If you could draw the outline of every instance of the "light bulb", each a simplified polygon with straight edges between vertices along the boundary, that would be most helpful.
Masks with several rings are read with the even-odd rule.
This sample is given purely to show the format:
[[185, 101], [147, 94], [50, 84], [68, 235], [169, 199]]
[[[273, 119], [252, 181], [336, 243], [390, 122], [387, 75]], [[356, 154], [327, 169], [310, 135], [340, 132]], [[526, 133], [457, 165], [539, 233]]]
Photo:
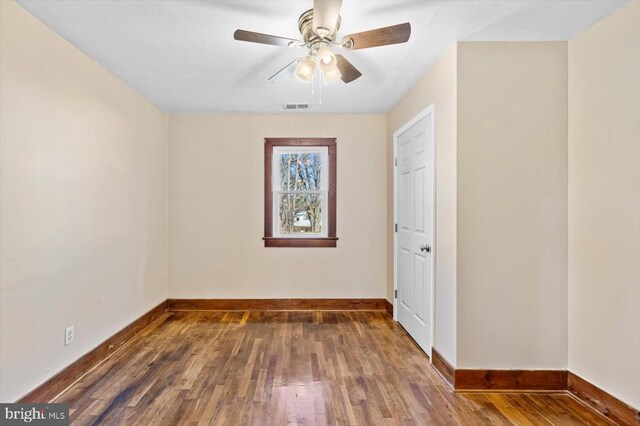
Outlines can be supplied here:
[[308, 83], [311, 79], [314, 71], [314, 61], [308, 57], [301, 60], [298, 64], [294, 73], [295, 76], [300, 80]]
[[334, 69], [337, 65], [337, 61], [335, 55], [329, 47], [324, 47], [319, 49], [317, 53], [317, 57], [319, 60], [319, 66], [322, 72], [325, 72]]
[[340, 71], [337, 66], [335, 68], [328, 70], [324, 71], [322, 75], [323, 75], [324, 82], [328, 84], [334, 81], [335, 81], [341, 77], [341, 75]]

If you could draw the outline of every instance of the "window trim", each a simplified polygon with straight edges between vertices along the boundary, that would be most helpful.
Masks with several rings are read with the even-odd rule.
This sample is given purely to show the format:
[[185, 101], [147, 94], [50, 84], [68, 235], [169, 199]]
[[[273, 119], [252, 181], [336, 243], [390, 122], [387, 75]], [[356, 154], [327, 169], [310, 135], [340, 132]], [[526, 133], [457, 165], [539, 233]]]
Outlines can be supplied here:
[[[337, 184], [336, 179], [337, 175], [336, 170], [336, 138], [265, 138], [264, 172], [264, 247], [336, 247], [338, 238], [336, 236], [336, 194]], [[327, 237], [278, 237], [274, 237], [273, 226], [274, 208], [273, 203], [274, 187], [272, 173], [274, 147], [327, 147], [328, 155], [327, 203], [328, 207], [327, 216]]]

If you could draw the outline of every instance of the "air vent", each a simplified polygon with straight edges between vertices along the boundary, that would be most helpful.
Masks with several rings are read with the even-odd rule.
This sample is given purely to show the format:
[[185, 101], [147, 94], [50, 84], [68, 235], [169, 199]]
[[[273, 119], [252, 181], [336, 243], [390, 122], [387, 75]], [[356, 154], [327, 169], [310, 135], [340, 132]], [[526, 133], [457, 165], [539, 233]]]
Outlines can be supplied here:
[[295, 104], [291, 103], [293, 104], [283, 104], [283, 109], [288, 110], [302, 110], [309, 109], [309, 104]]

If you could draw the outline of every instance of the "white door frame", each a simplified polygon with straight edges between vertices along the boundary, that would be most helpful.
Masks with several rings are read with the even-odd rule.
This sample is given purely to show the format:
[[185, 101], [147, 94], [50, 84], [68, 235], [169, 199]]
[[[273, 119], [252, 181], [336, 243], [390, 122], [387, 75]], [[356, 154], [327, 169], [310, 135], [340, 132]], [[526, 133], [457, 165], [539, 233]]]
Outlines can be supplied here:
[[437, 251], [436, 238], [436, 147], [436, 126], [435, 105], [431, 104], [408, 122], [393, 133], [393, 156], [392, 160], [393, 176], [393, 264], [393, 286], [394, 290], [393, 307], [393, 317], [396, 322], [398, 309], [396, 296], [398, 285], [397, 278], [398, 274], [397, 261], [397, 255], [398, 235], [395, 228], [397, 222], [397, 187], [398, 183], [397, 174], [397, 149], [399, 136], [428, 115], [432, 113], [432, 125], [431, 129], [432, 145], [431, 160], [432, 182], [432, 232], [433, 238], [431, 254], [431, 299], [429, 316], [431, 320], [430, 327], [430, 337], [428, 347], [429, 348], [428, 355], [432, 363], [432, 353], [435, 329], [435, 277], [436, 273], [435, 266], [435, 259]]

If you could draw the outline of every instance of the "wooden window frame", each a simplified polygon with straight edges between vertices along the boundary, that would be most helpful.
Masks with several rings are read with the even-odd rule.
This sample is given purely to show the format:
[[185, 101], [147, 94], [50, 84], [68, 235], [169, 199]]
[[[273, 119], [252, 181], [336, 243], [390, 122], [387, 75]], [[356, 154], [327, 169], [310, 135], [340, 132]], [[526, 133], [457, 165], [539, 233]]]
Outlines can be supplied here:
[[[337, 151], [336, 138], [265, 138], [264, 172], [264, 247], [336, 247], [338, 238], [336, 236], [336, 191], [337, 187], [336, 176]], [[328, 209], [327, 216], [328, 220], [326, 237], [273, 237], [273, 211], [272, 162], [274, 147], [295, 147], [307, 146], [312, 147], [327, 147], [328, 155], [328, 166], [329, 176], [328, 180], [327, 203]]]

